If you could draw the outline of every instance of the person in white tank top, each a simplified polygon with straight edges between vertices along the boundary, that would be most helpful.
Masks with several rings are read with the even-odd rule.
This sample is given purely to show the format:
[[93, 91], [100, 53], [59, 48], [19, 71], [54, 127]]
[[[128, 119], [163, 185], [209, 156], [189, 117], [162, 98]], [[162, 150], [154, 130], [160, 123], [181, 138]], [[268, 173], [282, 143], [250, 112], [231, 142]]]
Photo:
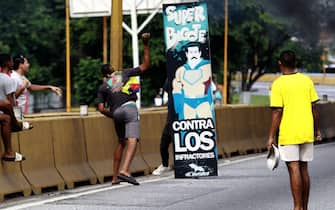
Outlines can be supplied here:
[[62, 96], [62, 90], [58, 87], [50, 85], [40, 85], [32, 84], [25, 76], [29, 71], [30, 64], [28, 60], [25, 56], [21, 55], [19, 55], [14, 57], [14, 65], [13, 67], [15, 71], [12, 71], [11, 77], [16, 81], [17, 86], [16, 95], [15, 93], [16, 101], [16, 105], [20, 107], [23, 113], [28, 113], [28, 109], [29, 101], [30, 91], [37, 91], [50, 90], [56, 93], [57, 95]]

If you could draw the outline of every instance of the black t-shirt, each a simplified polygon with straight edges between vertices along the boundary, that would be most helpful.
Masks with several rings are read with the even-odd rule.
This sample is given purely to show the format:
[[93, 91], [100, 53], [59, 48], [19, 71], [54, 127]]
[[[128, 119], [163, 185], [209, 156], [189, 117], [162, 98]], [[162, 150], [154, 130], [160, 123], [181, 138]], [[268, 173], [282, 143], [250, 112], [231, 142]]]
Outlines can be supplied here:
[[[136, 92], [129, 91], [125, 92], [121, 90], [130, 78], [132, 76], [137, 76], [141, 74], [141, 71], [139, 67], [134, 68], [130, 69], [125, 69], [121, 72], [116, 72], [110, 79], [106, 81], [101, 85], [100, 86], [98, 90], [98, 103], [103, 103], [107, 102], [109, 106], [110, 112], [112, 113], [119, 107], [123, 104], [129, 101], [136, 101], [137, 97]], [[138, 85], [137, 88], [139, 88]]]

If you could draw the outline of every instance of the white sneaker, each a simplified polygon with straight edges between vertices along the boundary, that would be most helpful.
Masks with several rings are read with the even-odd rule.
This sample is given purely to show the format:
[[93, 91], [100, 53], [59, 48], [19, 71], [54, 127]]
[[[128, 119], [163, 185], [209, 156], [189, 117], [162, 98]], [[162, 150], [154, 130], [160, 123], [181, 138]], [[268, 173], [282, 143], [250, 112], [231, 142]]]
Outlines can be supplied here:
[[169, 167], [165, 167], [161, 164], [157, 169], [152, 172], [152, 174], [156, 176], [160, 176], [162, 173], [167, 172], [171, 169]]

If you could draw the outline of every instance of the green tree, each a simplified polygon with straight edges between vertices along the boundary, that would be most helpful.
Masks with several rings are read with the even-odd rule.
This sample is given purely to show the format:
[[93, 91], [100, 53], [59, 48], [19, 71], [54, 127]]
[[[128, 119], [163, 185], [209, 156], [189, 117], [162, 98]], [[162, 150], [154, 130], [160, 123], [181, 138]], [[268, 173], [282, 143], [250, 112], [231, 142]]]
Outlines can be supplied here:
[[230, 22], [230, 29], [229, 40], [230, 46], [229, 50], [230, 60], [230, 69], [234, 70], [238, 70], [242, 72], [242, 82], [241, 86], [243, 91], [249, 91], [254, 83], [264, 74], [272, 71], [273, 64], [276, 60], [274, 56], [276, 52], [281, 48], [290, 37], [283, 24], [277, 21], [266, 12], [262, 5], [249, 1], [241, 1], [236, 14]]
[[[281, 13], [287, 14], [287, 8], [281, 8], [278, 4], [287, 6], [295, 3], [284, 1], [264, 1], [240, 0], [238, 1], [229, 1], [229, 50], [228, 54], [229, 64], [229, 71], [233, 73], [238, 71], [242, 73], [242, 78], [241, 82], [242, 90], [247, 91], [251, 89], [253, 84], [264, 74], [274, 72], [278, 69], [276, 61], [279, 56], [280, 51], [284, 49], [291, 49], [296, 51], [300, 60], [300, 65], [307, 71], [314, 71], [321, 70], [320, 61], [319, 60], [322, 50], [316, 41], [318, 40], [315, 35], [309, 35], [307, 27], [303, 28], [301, 24], [296, 24], [302, 21], [293, 21], [289, 16], [277, 15]], [[210, 26], [212, 61], [213, 72], [217, 77], [219, 82], [222, 82], [223, 56], [223, 39], [224, 17], [222, 11], [224, 2], [208, 1], [210, 18]], [[315, 5], [308, 5], [309, 10], [302, 14], [312, 14], [313, 17], [323, 16]], [[319, 25], [314, 19], [309, 30], [319, 30]], [[275, 9], [282, 9], [282, 12], [274, 12]], [[295, 11], [301, 10], [293, 7]], [[298, 18], [303, 18], [301, 14]]]
[[62, 56], [64, 51], [64, 21], [60, 18], [63, 14], [63, 10], [59, 6], [59, 0], [51, 2], [46, 0], [37, 0], [33, 2], [26, 0], [19, 0], [17, 1], [1, 1], [0, 6], [1, 10], [0, 15], [0, 29], [2, 32], [0, 35], [0, 51], [1, 51], [13, 54], [24, 54], [30, 58], [32, 71], [30, 72], [29, 77], [34, 83], [49, 83], [57, 85], [63, 85], [64, 67], [64, 60]]
[[75, 81], [73, 86], [74, 98], [74, 103], [78, 105], [79, 104], [83, 104], [94, 105], [97, 97], [97, 90], [102, 81], [102, 77], [100, 73], [101, 65], [101, 59], [94, 59], [90, 57], [85, 57], [87, 58], [82, 58], [78, 64], [74, 69], [74, 73], [73, 80]]

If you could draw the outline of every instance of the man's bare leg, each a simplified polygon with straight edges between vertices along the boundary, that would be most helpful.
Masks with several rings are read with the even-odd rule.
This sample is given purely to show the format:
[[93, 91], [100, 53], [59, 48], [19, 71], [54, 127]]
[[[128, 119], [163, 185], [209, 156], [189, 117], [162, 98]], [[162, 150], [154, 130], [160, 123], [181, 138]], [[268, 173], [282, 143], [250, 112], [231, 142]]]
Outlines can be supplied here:
[[127, 148], [125, 157], [123, 165], [121, 171], [120, 169], [120, 173], [124, 175], [129, 176], [131, 175], [129, 169], [131, 163], [134, 157], [136, 151], [137, 143], [137, 139], [135, 138], [128, 138], [127, 143]]
[[119, 141], [119, 142], [114, 152], [114, 156], [113, 171], [113, 175], [112, 182], [117, 182], [118, 180], [118, 176], [117, 178], [119, 171], [120, 164], [122, 157], [123, 151], [125, 146], [125, 142], [123, 141]]
[[11, 122], [11, 130], [14, 132], [23, 130], [22, 129], [22, 123], [18, 121], [17, 120], [15, 116], [13, 108], [11, 104], [8, 100], [0, 100], [0, 111], [1, 111], [5, 114], [9, 116], [10, 116]]
[[302, 197], [303, 203], [303, 210], [307, 210], [308, 208], [309, 195], [310, 189], [310, 179], [308, 169], [308, 164], [309, 163], [300, 161], [300, 168], [302, 177], [303, 187]]
[[1, 130], [1, 136], [3, 140], [4, 146], [4, 152], [3, 157], [13, 157], [14, 155], [13, 148], [12, 150], [11, 133], [11, 120], [10, 116], [9, 116], [5, 114], [0, 114]]
[[303, 203], [302, 199], [303, 187], [302, 179], [300, 171], [300, 166], [299, 161], [294, 161], [290, 162], [286, 162], [288, 169], [290, 178], [290, 182], [291, 190], [294, 202], [294, 210], [303, 210]]

